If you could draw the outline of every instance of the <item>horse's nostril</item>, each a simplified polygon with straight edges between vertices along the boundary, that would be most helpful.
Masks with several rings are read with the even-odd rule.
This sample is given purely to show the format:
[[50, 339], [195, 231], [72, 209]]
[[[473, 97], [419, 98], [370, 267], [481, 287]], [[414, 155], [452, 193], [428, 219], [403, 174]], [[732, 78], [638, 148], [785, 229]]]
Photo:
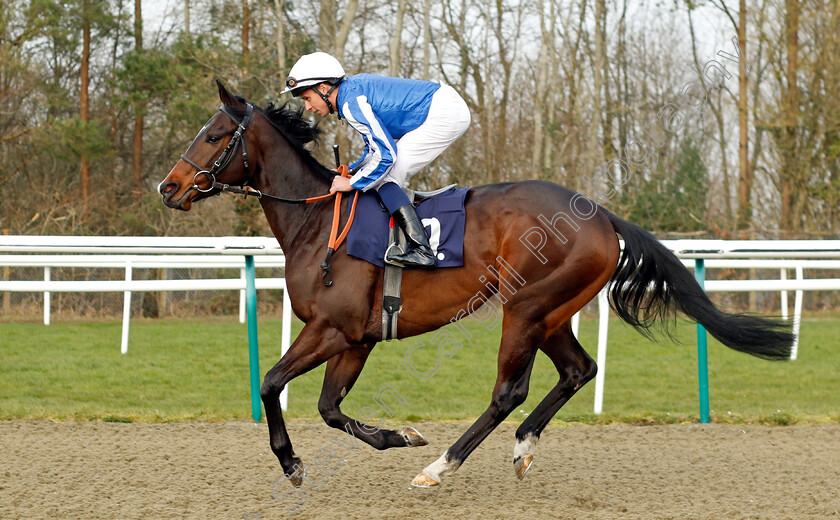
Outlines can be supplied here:
[[161, 187], [160, 192], [165, 195], [168, 194], [172, 193], [173, 191], [177, 190], [178, 185], [174, 182], [170, 182], [168, 183], [167, 183]]

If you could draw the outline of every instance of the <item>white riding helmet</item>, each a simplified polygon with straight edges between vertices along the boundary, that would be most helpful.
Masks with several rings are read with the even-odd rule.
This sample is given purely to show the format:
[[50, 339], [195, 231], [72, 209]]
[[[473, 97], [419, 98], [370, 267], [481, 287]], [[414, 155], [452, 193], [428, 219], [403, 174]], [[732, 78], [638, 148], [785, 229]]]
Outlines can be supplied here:
[[337, 85], [345, 78], [345, 72], [339, 61], [330, 54], [323, 52], [315, 52], [301, 57], [291, 69], [285, 84], [287, 88], [280, 93], [282, 94], [290, 92], [296, 97], [308, 88], [313, 87], [323, 82], [327, 82]]

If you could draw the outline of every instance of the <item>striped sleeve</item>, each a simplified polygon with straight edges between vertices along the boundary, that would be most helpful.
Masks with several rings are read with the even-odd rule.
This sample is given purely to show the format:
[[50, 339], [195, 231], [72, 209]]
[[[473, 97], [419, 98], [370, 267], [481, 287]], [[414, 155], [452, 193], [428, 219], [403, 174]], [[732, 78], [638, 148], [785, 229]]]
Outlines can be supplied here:
[[361, 168], [350, 180], [351, 186], [356, 189], [365, 190], [387, 173], [395, 161], [396, 153], [396, 145], [393, 139], [380, 120], [373, 111], [365, 96], [361, 95], [349, 101], [342, 107], [342, 112], [347, 121], [355, 130], [361, 134], [365, 143], [365, 149], [362, 157], [351, 165], [351, 169], [361, 164]]

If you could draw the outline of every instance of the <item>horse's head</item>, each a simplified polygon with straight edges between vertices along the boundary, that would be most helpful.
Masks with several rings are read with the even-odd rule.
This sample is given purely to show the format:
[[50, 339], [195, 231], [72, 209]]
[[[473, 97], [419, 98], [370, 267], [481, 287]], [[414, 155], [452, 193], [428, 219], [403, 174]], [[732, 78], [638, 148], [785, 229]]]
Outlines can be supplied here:
[[249, 180], [250, 175], [246, 143], [244, 134], [253, 114], [253, 106], [231, 94], [221, 83], [217, 81], [221, 103], [220, 111], [211, 118], [199, 132], [187, 150], [158, 187], [164, 203], [171, 208], [187, 211], [191, 208], [193, 202], [220, 193], [216, 183], [221, 183], [238, 186], [245, 185]]

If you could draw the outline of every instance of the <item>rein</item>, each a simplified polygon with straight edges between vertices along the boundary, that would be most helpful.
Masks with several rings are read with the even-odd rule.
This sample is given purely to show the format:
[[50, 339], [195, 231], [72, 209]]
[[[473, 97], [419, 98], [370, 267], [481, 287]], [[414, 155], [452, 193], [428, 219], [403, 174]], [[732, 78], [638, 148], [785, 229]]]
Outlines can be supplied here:
[[[250, 179], [248, 158], [245, 142], [243, 135], [252, 118], [254, 107], [251, 103], [246, 103], [246, 113], [241, 121], [234, 116], [225, 104], [219, 110], [226, 115], [238, 126], [227, 146], [214, 163], [210, 170], [206, 170], [183, 154], [179, 157], [197, 170], [193, 178], [193, 188], [202, 193], [206, 193], [216, 189], [220, 191], [246, 196], [253, 195], [260, 199], [264, 198], [287, 204], [306, 204], [321, 201], [335, 196], [333, 216], [326, 258], [321, 264], [321, 268], [324, 272], [322, 276], [322, 281], [327, 288], [333, 285], [333, 281], [328, 279], [331, 272], [330, 260], [335, 252], [344, 241], [354, 220], [356, 206], [360, 192], [356, 189], [349, 215], [342, 232], [338, 235], [338, 229], [340, 222], [342, 192], [334, 192], [308, 198], [292, 199], [280, 197], [264, 193], [247, 185], [237, 186], [218, 182], [215, 176], [230, 166], [236, 146], [241, 144], [242, 152], [242, 158], [245, 170], [246, 179]], [[346, 165], [337, 165], [336, 172], [343, 177], [350, 178], [361, 165], [351, 172]], [[205, 189], [199, 187], [197, 181], [200, 175], [205, 175], [210, 182], [210, 187]], [[334, 149], [338, 163], [337, 144]]]

